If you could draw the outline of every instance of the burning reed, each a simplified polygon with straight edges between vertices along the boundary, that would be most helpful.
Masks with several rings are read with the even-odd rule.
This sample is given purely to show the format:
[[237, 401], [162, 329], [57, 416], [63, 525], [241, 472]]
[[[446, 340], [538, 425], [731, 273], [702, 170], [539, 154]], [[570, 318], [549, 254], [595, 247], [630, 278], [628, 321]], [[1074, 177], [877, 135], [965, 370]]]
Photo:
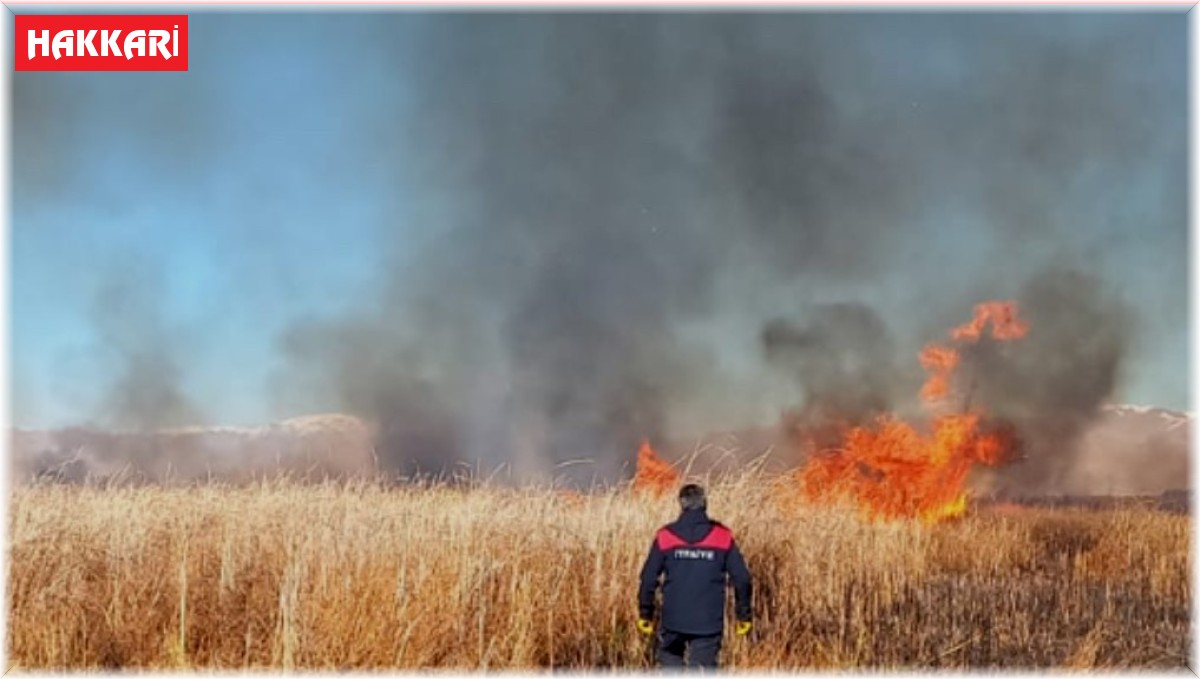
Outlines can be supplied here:
[[967, 507], [966, 479], [975, 465], [997, 465], [1010, 459], [1016, 440], [1003, 428], [986, 429], [986, 413], [971, 405], [971, 385], [963, 389], [959, 368], [962, 349], [983, 339], [1006, 341], [1023, 338], [1028, 330], [1014, 302], [992, 301], [976, 305], [974, 319], [950, 331], [951, 345], [929, 344], [920, 354], [920, 362], [929, 374], [920, 394], [932, 416], [928, 434], [886, 412], [878, 417], [873, 426], [845, 427], [840, 446], [831, 450], [809, 443], [816, 453], [797, 474], [808, 499], [822, 503], [848, 502], [857, 505], [867, 518], [894, 518], [915, 517], [929, 523], [961, 515]]
[[[10, 500], [9, 669], [203, 668], [356, 669], [648, 668], [649, 644], [634, 631], [636, 575], [654, 529], [676, 514], [673, 497], [620, 489], [567, 494], [550, 490], [436, 486], [394, 488], [365, 484], [303, 486], [280, 483], [252, 487], [120, 488], [44, 486], [16, 489]], [[725, 663], [741, 669], [1000, 667], [1182, 668], [1190, 648], [1189, 518], [1142, 509], [1090, 512], [1067, 510], [971, 510], [961, 519], [937, 524], [860, 522], [853, 511], [779, 503], [770, 479], [744, 474], [710, 481], [711, 512], [734, 529], [756, 579], [756, 635], [751, 640], [726, 639]]]

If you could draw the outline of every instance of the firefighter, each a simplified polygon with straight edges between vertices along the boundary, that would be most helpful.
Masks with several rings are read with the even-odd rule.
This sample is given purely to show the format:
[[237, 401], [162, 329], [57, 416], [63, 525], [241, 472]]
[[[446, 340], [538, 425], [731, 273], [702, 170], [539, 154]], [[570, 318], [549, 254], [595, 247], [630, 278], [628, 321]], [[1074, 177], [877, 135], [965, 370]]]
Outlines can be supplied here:
[[745, 637], [751, 630], [751, 575], [729, 529], [708, 517], [704, 488], [690, 483], [680, 490], [679, 499], [682, 511], [677, 521], [658, 530], [641, 572], [638, 601], [639, 609], [638, 630], [649, 637], [654, 631], [655, 597], [661, 575], [665, 574], [663, 581], [662, 611], [658, 639], [658, 662], [664, 668], [694, 667], [716, 668], [724, 628], [726, 588], [726, 576], [732, 583], [735, 595], [736, 635]]

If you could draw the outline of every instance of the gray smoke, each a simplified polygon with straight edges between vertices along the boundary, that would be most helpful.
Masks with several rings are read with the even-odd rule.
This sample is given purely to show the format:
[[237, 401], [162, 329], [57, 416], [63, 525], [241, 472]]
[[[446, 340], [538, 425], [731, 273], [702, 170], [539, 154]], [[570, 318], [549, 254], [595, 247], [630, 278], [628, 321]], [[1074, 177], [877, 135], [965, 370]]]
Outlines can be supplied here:
[[965, 350], [961, 374], [972, 400], [997, 422], [1009, 424], [1020, 438], [1022, 459], [999, 472], [1001, 487], [1034, 494], [1059, 489], [1074, 468], [1078, 457], [1080, 438], [1102, 415], [1101, 407], [1110, 402], [1122, 376], [1122, 362], [1131, 339], [1132, 311], [1093, 276], [1067, 269], [1046, 272], [1026, 283], [1018, 299], [1022, 317], [1030, 324], [1027, 337], [1015, 342], [982, 341]]
[[[204, 423], [203, 412], [190, 396], [184, 373], [188, 345], [177, 328], [172, 327], [164, 310], [164, 277], [159, 269], [143, 259], [132, 257], [123, 260], [97, 262], [99, 276], [86, 308], [93, 335], [88, 353], [103, 369], [95, 403], [88, 417], [69, 428], [37, 431], [14, 430], [10, 434], [9, 470], [20, 483], [40, 477], [72, 482], [106, 479], [166, 481], [181, 478], [204, 478], [204, 472], [219, 463], [216, 452], [194, 444], [204, 436], [181, 437], [163, 434], [162, 430]], [[220, 466], [228, 470], [230, 458], [247, 467], [258, 462], [241, 450], [242, 456], [224, 453]]]
[[777, 319], [766, 323], [761, 334], [766, 360], [795, 377], [803, 395], [803, 403], [786, 414], [786, 428], [796, 447], [813, 446], [820, 450], [835, 446], [841, 439], [842, 426], [868, 425], [877, 415], [893, 410], [898, 400], [905, 382], [897, 365], [896, 347], [888, 329], [880, 316], [867, 306], [856, 303], [840, 303], [816, 306], [800, 323]]
[[[1042, 271], [1024, 284], [1016, 298], [1020, 316], [1031, 328], [1021, 339], [993, 339], [987, 329], [977, 342], [956, 345], [962, 358], [955, 372], [950, 408], [972, 409], [984, 414], [983, 427], [1012, 435], [1015, 446], [1013, 460], [987, 477], [991, 491], [1013, 494], [1056, 493], [1069, 486], [1080, 459], [1082, 437], [1103, 418], [1122, 377], [1123, 362], [1132, 334], [1133, 311], [1093, 276], [1068, 269]], [[804, 391], [804, 403], [787, 417], [793, 443], [805, 452], [838, 446], [843, 426], [869, 425], [876, 415], [904, 408], [913, 401], [918, 386], [898, 367], [887, 327], [869, 307], [845, 304], [815, 307], [803, 324], [775, 320], [764, 326], [762, 337], [767, 360], [795, 374]], [[934, 341], [941, 343], [947, 335], [944, 329]]]
[[[1026, 336], [1016, 340], [994, 340], [987, 329], [977, 342], [955, 345], [962, 357], [951, 386], [950, 407], [975, 410], [984, 414], [983, 427], [1011, 437], [1014, 444], [1012, 460], [987, 479], [992, 490], [1013, 494], [1037, 494], [1062, 491], [1079, 463], [1081, 438], [1104, 416], [1122, 377], [1122, 362], [1131, 339], [1132, 310], [1093, 276], [1068, 269], [1050, 269], [1034, 276], [1023, 285], [1017, 298], [1018, 314], [1030, 327]], [[901, 411], [914, 402], [919, 383], [899, 367], [886, 324], [869, 308], [855, 304], [835, 304], [815, 308], [803, 322], [773, 321], [763, 326], [762, 337], [766, 360], [794, 374], [803, 391], [804, 402], [786, 416], [793, 445], [805, 453], [838, 446], [845, 426], [868, 425], [879, 413]], [[949, 327], [931, 335], [939, 343], [943, 342]], [[913, 412], [915, 422], [926, 416]], [[915, 365], [915, 354], [905, 361]]]
[[444, 471], [460, 458], [459, 428], [461, 423], [455, 416], [445, 382], [440, 380], [435, 368], [406, 343], [395, 328], [363, 320], [356, 323], [331, 324], [318, 322], [293, 328], [284, 339], [283, 352], [295, 360], [319, 367], [315, 380], [300, 387], [316, 393], [333, 393], [345, 409], [367, 416], [376, 423], [378, 440], [376, 444], [384, 471], [406, 473]]
[[374, 478], [377, 468], [374, 452], [375, 433], [362, 421], [343, 415], [319, 415], [291, 419], [259, 427], [187, 427], [147, 430], [120, 430], [83, 426], [47, 431], [14, 430], [10, 438], [9, 470], [18, 484], [38, 480], [66, 483], [147, 484], [243, 483], [286, 476], [299, 481], [319, 481], [329, 479]]
[[68, 200], [85, 202], [94, 211], [109, 213], [135, 207], [144, 186], [124, 184], [116, 174], [89, 172], [90, 161], [99, 154], [110, 157], [127, 156], [166, 179], [176, 179], [184, 190], [200, 191], [202, 179], [222, 136], [221, 99], [210, 75], [190, 73], [185, 80], [168, 73], [119, 73], [13, 72], [11, 97], [13, 208], [16, 214], [32, 212], [42, 205], [54, 206]]
[[110, 427], [147, 431], [163, 427], [202, 423], [201, 410], [191, 400], [183, 382], [184, 344], [168, 323], [163, 312], [163, 281], [161, 275], [143, 262], [135, 260], [113, 265], [97, 289], [91, 305], [92, 323], [96, 332], [97, 352], [111, 368], [111, 379], [101, 397], [98, 415], [101, 422]]
[[[419, 396], [400, 374], [336, 368], [339, 394], [367, 394], [364, 414], [382, 420], [384, 430], [421, 431], [450, 421], [417, 450], [401, 435], [388, 458], [517, 460], [533, 472], [564, 461], [591, 460], [579, 475], [612, 479], [643, 437], [663, 436], [667, 410], [686, 396], [682, 387], [706, 371], [701, 352], [678, 334], [679, 323], [711, 314], [713, 289], [731, 244], [742, 241], [754, 257], [781, 255], [780, 266], [814, 259], [823, 242], [845, 242], [839, 226], [827, 218], [839, 201], [864, 188], [857, 182], [832, 191], [845, 167], [790, 175], [789, 163], [846, 155], [829, 128], [837, 115], [819, 80], [803, 73], [771, 82], [755, 74], [772, 56], [755, 51], [755, 22], [737, 17], [442, 17], [426, 26], [416, 87], [418, 125], [393, 141], [423, 168], [417, 195], [443, 196], [451, 205], [432, 208], [453, 247], [438, 246], [439, 266], [410, 282], [403, 269], [381, 287], [390, 292], [415, 284], [446, 306], [464, 304], [480, 315], [420, 317], [422, 331], [453, 336], [448, 347], [416, 338], [423, 365], [441, 361], [447, 370]], [[505, 386], [483, 413], [506, 413], [501, 427], [478, 422], [479, 412], [437, 410], [440, 403], [469, 404], [471, 358], [491, 354]], [[341, 324], [333, 334], [352, 333], [333, 349], [335, 366], [364, 362], [362, 346], [396, 335], [385, 317], [381, 323]], [[496, 433], [485, 452], [470, 455], [462, 433], [482, 428]], [[412, 319], [388, 291], [379, 311], [387, 318]], [[881, 173], [873, 157], [846, 160], [868, 179]], [[799, 107], [812, 116], [812, 125], [788, 123], [786, 110]], [[312, 351], [298, 351], [293, 366], [312, 366]], [[810, 62], [802, 53], [784, 53], [788, 63]], [[725, 224], [749, 224], [749, 232]]]
[[[564, 474], [578, 481], [617, 478], [632, 460], [638, 443], [771, 419], [794, 405], [803, 418], [828, 420], [835, 411], [858, 421], [883, 408], [903, 408], [920, 383], [907, 367], [923, 341], [941, 336], [975, 300], [1011, 297], [1040, 272], [1088, 268], [1100, 283], [1146, 301], [1127, 322], [1152, 327], [1168, 346], [1186, 300], [1186, 203], [1182, 180], [1150, 181], [1157, 173], [1185, 177], [1185, 70], [1163, 71], [1187, 37], [1185, 19], [1175, 15], [612, 14], [567, 14], [281, 16], [195, 15], [192, 74], [154, 80], [14, 77], [14, 208], [83, 194], [93, 209], [110, 209], [109, 185], [81, 176], [73, 154], [125, 151], [199, 193], [220, 145], [256, 140], [213, 131], [256, 129], [274, 110], [231, 106], [218, 85], [232, 78], [220, 55], [245, 73], [269, 73], [272, 60], [319, 43], [337, 45], [337, 63], [381, 65], [348, 73], [332, 97], [290, 103], [336, 111], [337, 154], [310, 158], [313, 177], [342, 179], [378, 199], [369, 285], [332, 311], [307, 310], [274, 339], [280, 361], [267, 389], [280, 415], [342, 409], [372, 422], [381, 466], [397, 473], [505, 466], [521, 477]], [[1047, 323], [1040, 350], [1066, 352], [1064, 367], [980, 355], [981, 394], [1023, 426], [1043, 430], [1014, 400], [1040, 369], [1076, 386], [1036, 387], [1033, 403], [1073, 398], [1084, 420], [1094, 396], [1119, 388], [1125, 336], [1097, 342], [1085, 361], [1068, 339], [1107, 323], [1112, 305], [1060, 282], [1026, 295], [1032, 324]], [[162, 331], [155, 300], [105, 293], [102, 279], [80, 287], [103, 292], [95, 328], [120, 368], [106, 418], [132, 427], [159, 426], [198, 416], [198, 400], [186, 387], [190, 373], [211, 370]], [[276, 215], [281, 204], [312, 198], [260, 178], [222, 194], [246, 220], [223, 245], [231, 251], [289, 252], [290, 235]], [[228, 301], [243, 313], [290, 296], [305, 272], [291, 269], [275, 283], [247, 257]], [[1016, 361], [1005, 378], [986, 368], [1000, 359]], [[333, 236], [315, 256], [343, 257]], [[115, 110], [111, 124], [98, 123], [103, 101]], [[1114, 355], [1110, 381], [1101, 369], [1106, 350]]]
[[[801, 307], [874, 277], [889, 280], [925, 310], [926, 318], [900, 319], [909, 332], [924, 331], [968, 294], [976, 300], [1002, 295], [1049, 263], [1038, 251], [1069, 259], [1078, 218], [1058, 206], [1081, 166], [1094, 169], [1087, 181], [1110, 182], [1151, 131], [1134, 104], [1113, 93], [1113, 83], [1129, 77], [1122, 47], [1111, 47], [1099, 61], [1087, 58], [1106, 31], [1069, 45], [1000, 20], [984, 46], [970, 44], [984, 19], [908, 17], [899, 22], [919, 34], [955, 23], [967, 35], [944, 46], [960, 54], [965, 74], [919, 92], [937, 104], [916, 113], [898, 87], [880, 81], [863, 47], [881, 31], [881, 19], [816, 16], [641, 16], [423, 16], [418, 32], [392, 55], [410, 80], [403, 123], [381, 114], [365, 164], [394, 171], [413, 204], [397, 210], [424, 240], [418, 256], [397, 254], [362, 316], [299, 322], [282, 342], [292, 376], [317, 374], [344, 405], [379, 423], [385, 434], [382, 456], [396, 467], [507, 463], [532, 474], [571, 460], [590, 460], [577, 476], [611, 478], [629, 461], [640, 437], [662, 437], [673, 412], [737, 401], [752, 384], [722, 385], [712, 356], [745, 349], [773, 303], [792, 290]], [[800, 378], [809, 416], [822, 410], [862, 417], [888, 406], [903, 381], [890, 363], [896, 352], [881, 319], [851, 303], [820, 310], [808, 325], [775, 324], [763, 333], [770, 360]], [[928, 201], [953, 193], [986, 222], [1007, 261], [987, 267], [988, 248], [957, 261], [929, 260], [949, 227], [923, 228]], [[758, 308], [765, 316], [708, 344], [687, 335], [690, 325]], [[1060, 344], [1045, 349], [1073, 352], [1060, 339], [1086, 330], [1091, 317], [1067, 315], [1049, 331]], [[862, 93], [866, 82], [879, 86], [876, 96]], [[398, 235], [397, 253], [413, 247]]]

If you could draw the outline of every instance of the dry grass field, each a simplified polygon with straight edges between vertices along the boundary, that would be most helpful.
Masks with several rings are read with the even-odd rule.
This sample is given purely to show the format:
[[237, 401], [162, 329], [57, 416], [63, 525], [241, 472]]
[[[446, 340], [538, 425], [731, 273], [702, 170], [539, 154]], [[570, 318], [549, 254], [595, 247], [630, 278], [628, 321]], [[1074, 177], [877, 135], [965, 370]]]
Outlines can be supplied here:
[[[649, 642], [634, 632], [636, 577], [654, 529], [676, 515], [673, 499], [640, 496], [625, 488], [582, 495], [545, 489], [269, 483], [253, 487], [123, 488], [44, 486], [14, 489], [10, 499], [8, 670], [80, 668], [230, 669], [521, 668], [643, 669], [650, 666]], [[1181, 668], [1190, 654], [1190, 518], [1144, 509], [1093, 511], [1062, 509], [971, 510], [962, 519], [929, 526], [913, 522], [869, 524], [842, 510], [787, 506], [768, 482], [751, 474], [711, 485], [710, 513], [733, 527], [755, 577], [756, 630], [751, 639], [727, 638], [723, 663], [737, 669], [898, 668]]]

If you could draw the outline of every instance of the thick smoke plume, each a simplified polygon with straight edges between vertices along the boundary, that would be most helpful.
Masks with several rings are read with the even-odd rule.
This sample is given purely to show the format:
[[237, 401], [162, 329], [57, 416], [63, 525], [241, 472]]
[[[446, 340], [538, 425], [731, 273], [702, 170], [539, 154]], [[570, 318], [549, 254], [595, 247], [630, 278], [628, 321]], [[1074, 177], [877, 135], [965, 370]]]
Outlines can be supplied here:
[[[945, 408], [983, 412], [984, 426], [1011, 434], [1016, 445], [1015, 461], [990, 474], [989, 490], [1010, 494], [1040, 494], [1069, 488], [1080, 458], [1082, 437], [1105, 416], [1121, 378], [1123, 359], [1130, 341], [1131, 310], [1092, 275], [1064, 269], [1052, 269], [1036, 275], [1023, 286], [1017, 300], [1020, 316], [1031, 329], [1018, 341], [997, 341], [984, 334], [979, 341], [961, 348], [961, 362]], [[775, 320], [763, 326], [762, 337], [766, 358], [793, 373], [804, 391], [804, 403], [787, 416], [793, 445], [807, 453], [839, 447], [849, 426], [873, 427], [877, 416], [903, 409], [914, 400], [916, 383], [895, 367], [888, 328], [867, 306], [841, 304], [816, 308], [804, 323]]]
[[164, 435], [162, 430], [203, 423], [203, 413], [191, 399], [184, 381], [185, 345], [164, 314], [164, 282], [160, 271], [143, 261], [133, 258], [99, 267], [104, 272], [88, 304], [88, 318], [94, 331], [93, 357], [105, 367], [106, 378], [99, 387], [92, 421], [53, 431], [13, 431], [10, 437], [10, 470], [19, 482], [40, 477], [75, 482], [97, 479], [156, 480], [204, 478], [214, 467], [223, 470], [243, 465], [249, 470], [253, 458], [237, 454], [197, 443], [205, 437]]
[[[337, 110], [338, 156], [312, 159], [314, 177], [343, 173], [374, 202], [346, 213], [368, 221], [379, 261], [363, 261], [371, 280], [339, 304], [297, 312], [272, 340], [279, 359], [266, 389], [280, 419], [299, 412], [345, 411], [370, 421], [380, 467], [397, 474], [505, 469], [519, 479], [562, 475], [579, 482], [620, 478], [644, 436], [655, 442], [771, 421], [790, 408], [792, 424], [828, 420], [833, 412], [856, 422], [883, 408], [905, 410], [920, 378], [904, 368], [923, 342], [945, 330], [976, 300], [1019, 296], [1028, 305], [1038, 357], [978, 354], [978, 396], [1046, 441], [1070, 441], [1078, 426], [1039, 420], [1035, 408], [1067, 401], [1069, 421], [1080, 423], [1120, 386], [1128, 326], [1173, 327], [1186, 300], [1184, 184], [1155, 176], [1184, 177], [1185, 73], [1159, 78], [1186, 30], [1182, 19], [1155, 16], [1039, 15], [1037, 21], [988, 15], [638, 15], [353, 15], [316, 26], [301, 17], [196, 16], [193, 28], [196, 55], [224, 53], [203, 40], [239, 25], [281, 50], [310, 49], [308, 30], [362, 63], [382, 64], [386, 78], [365, 73], [333, 98], [302, 102]], [[15, 151], [46, 156], [16, 180], [15, 206], [28, 211], [39, 201], [100, 192], [55, 184], [77, 141], [101, 145], [110, 136], [142, 156], [162, 147], [187, 160], [158, 161], [192, 184], [220, 158], [224, 74], [214, 62], [197, 62], [195, 74], [166, 83], [154, 111], [202, 111], [170, 126], [99, 126], [86, 105], [59, 107], [55, 101], [101, 101], [110, 87], [72, 88], [76, 81], [18, 78], [14, 98]], [[114, 313], [99, 314], [94, 329], [126, 358], [105, 418], [136, 428], [179, 423], [206, 405], [187, 390], [189, 372], [210, 370], [158, 342], [154, 319], [121, 311], [131, 298], [91, 283]], [[238, 245], [282, 252], [292, 239], [273, 211], [297, 195], [232, 191], [247, 215], [265, 216]], [[1157, 301], [1126, 314], [1064, 272], [1083, 264], [1099, 283]], [[293, 297], [287, 281], [273, 295], [255, 289], [246, 306]], [[1140, 250], [1122, 248], [1135, 229]], [[113, 80], [120, 94], [137, 83]], [[352, 225], [330, 221], [331, 234]]]
[[779, 318], [766, 324], [761, 331], [766, 360], [794, 376], [803, 394], [803, 403], [786, 415], [788, 432], [793, 436], [793, 445], [814, 445], [822, 449], [838, 444], [844, 426], [867, 425], [878, 416], [893, 409], [904, 382], [897, 367], [894, 342], [882, 318], [866, 305], [852, 303], [821, 305], [811, 311], [803, 322], [791, 322]]
[[[438, 17], [423, 24], [418, 38], [393, 56], [401, 64], [420, 58], [421, 67], [410, 71], [409, 123], [381, 127], [371, 166], [404, 168], [395, 178], [411, 205], [398, 209], [427, 238], [419, 256], [396, 256], [363, 317], [306, 321], [293, 327], [283, 342], [289, 374], [324, 381], [341, 404], [381, 424], [381, 457], [395, 468], [443, 469], [454, 464], [512, 465], [519, 474], [560, 473], [561, 462], [586, 461], [564, 473], [579, 478], [612, 478], [631, 458], [638, 439], [663, 437], [673, 414], [706, 404], [737, 401], [739, 394], [717, 378], [714, 356], [751, 347], [758, 321], [704, 343], [683, 329], [745, 308], [765, 309], [793, 289], [797, 306], [882, 275], [923, 297], [933, 316], [960, 303], [964, 288], [986, 288], [989, 296], [1012, 289], [1046, 262], [1028, 249], [1066, 250], [1073, 218], [1059, 210], [1060, 193], [1028, 189], [1062, 184], [1085, 163], [1108, 169], [1146, 134], [1135, 108], [1110, 93], [1119, 71], [1115, 57], [1084, 63], [1081, 51], [1002, 27], [987, 49], [955, 44], [976, 71], [953, 97], [938, 91], [934, 109], [915, 113], [908, 103], [851, 91], [845, 84], [869, 77], [872, 67], [861, 53], [843, 50], [843, 39], [859, 31], [844, 18], [818, 17], [635, 16]], [[772, 325], [763, 334], [771, 361], [802, 380], [806, 412], [837, 411], [858, 418], [890, 405], [900, 377], [891, 366], [894, 350], [881, 320], [860, 304], [826, 306], [807, 326]], [[930, 290], [931, 275], [891, 256], [923, 241], [932, 248], [944, 232], [910, 227], [928, 217], [921, 205], [946, 191], [962, 195], [1014, 257], [1003, 267], [946, 267], [939, 276], [962, 276], [963, 286]], [[1054, 311], [1061, 299], [1045, 312], [1063, 314], [1042, 349], [1077, 354], [1064, 338], [1090, 331], [1091, 316]], [[1010, 115], [980, 127], [976, 115], [999, 103]], [[1080, 131], [1075, 126], [1080, 110], [1102, 119]], [[814, 347], [831, 349], [824, 362], [802, 356]], [[1019, 47], [1022, 69], [1002, 66]], [[397, 253], [410, 245], [398, 235]]]
[[[769, 286], [795, 277], [796, 269], [840, 279], [877, 256], [876, 247], [850, 247], [874, 234], [878, 220], [905, 212], [892, 187], [898, 160], [894, 147], [843, 121], [816, 70], [820, 57], [761, 31], [765, 24], [744, 18], [574, 17], [442, 18], [428, 25], [413, 95], [419, 122], [394, 140], [422, 168], [412, 192], [446, 236], [435, 241], [436, 269], [401, 267], [381, 282], [384, 295], [376, 318], [324, 328], [298, 327], [285, 345], [294, 356], [290, 370], [333, 367], [335, 392], [397, 435], [384, 441], [386, 459], [512, 461], [526, 474], [571, 461], [589, 461], [571, 476], [612, 479], [643, 437], [662, 437], [669, 410], [706, 397], [709, 358], [680, 333], [681, 324], [714, 314], [714, 290], [739, 266], [766, 260]], [[424, 311], [415, 318], [395, 292], [413, 288]], [[470, 309], [460, 315], [437, 313], [436, 304]], [[795, 45], [817, 35], [798, 24]], [[487, 40], [451, 40], [452, 35], [487, 35]], [[448, 338], [448, 345], [434, 344], [422, 332]], [[414, 382], [432, 364], [440, 374]], [[390, 356], [401, 345], [413, 360]]]
[[1022, 460], [999, 472], [1002, 491], [1036, 493], [1059, 489], [1076, 465], [1081, 435], [1102, 415], [1102, 407], [1111, 402], [1122, 375], [1122, 362], [1131, 339], [1132, 311], [1092, 276], [1076, 271], [1058, 270], [1042, 274], [1027, 283], [1018, 298], [1021, 313], [1031, 327], [1025, 339], [1011, 343], [981, 342], [965, 353], [962, 371], [966, 380], [967, 396], [998, 421], [1012, 424], [1022, 440]]
[[113, 267], [96, 291], [90, 308], [93, 327], [97, 330], [98, 352], [112, 368], [111, 380], [100, 399], [100, 423], [114, 428], [150, 431], [164, 427], [202, 423], [201, 411], [190, 399], [183, 381], [183, 345], [173, 332], [163, 314], [163, 279], [149, 267], [126, 263], [122, 268]]

